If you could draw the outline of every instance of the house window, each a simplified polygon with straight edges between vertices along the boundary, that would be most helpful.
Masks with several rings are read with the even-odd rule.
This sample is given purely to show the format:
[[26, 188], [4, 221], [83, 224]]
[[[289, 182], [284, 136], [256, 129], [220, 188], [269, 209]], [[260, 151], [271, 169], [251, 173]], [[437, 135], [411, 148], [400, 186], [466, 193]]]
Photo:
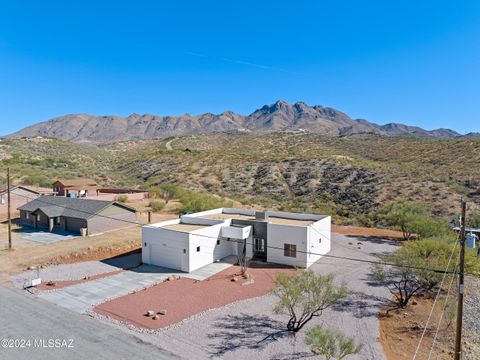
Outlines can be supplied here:
[[29, 219], [30, 212], [29, 214], [29, 212], [25, 212], [25, 218], [28, 219]]
[[264, 239], [259, 238], [255, 238], [253, 239], [253, 243], [254, 251], [257, 252], [262, 252], [265, 250], [264, 247], [265, 242]]
[[220, 245], [220, 240], [218, 238], [217, 243], [217, 245]]
[[54, 220], [54, 224], [56, 225], [60, 225], [60, 217], [55, 217]]
[[186, 254], [186, 249], [183, 249], [183, 253]]
[[196, 249], [197, 252], [200, 252], [200, 247], [199, 245]]
[[41, 219], [40, 214], [37, 214], [36, 216], [36, 220], [39, 222]]
[[296, 245], [292, 244], [284, 244], [284, 256], [287, 257], [296, 257]]

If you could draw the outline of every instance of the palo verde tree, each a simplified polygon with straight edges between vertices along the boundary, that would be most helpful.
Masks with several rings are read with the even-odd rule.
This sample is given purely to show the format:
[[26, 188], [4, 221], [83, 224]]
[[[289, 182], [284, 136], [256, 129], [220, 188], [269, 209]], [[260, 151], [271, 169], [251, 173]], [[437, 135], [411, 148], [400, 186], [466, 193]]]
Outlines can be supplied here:
[[380, 219], [387, 225], [395, 227], [402, 231], [404, 240], [410, 240], [414, 234], [412, 224], [416, 221], [418, 217], [422, 217], [426, 215], [426, 211], [423, 205], [405, 200], [398, 200], [400, 201], [393, 202], [386, 205], [380, 210], [379, 215]]
[[398, 307], [402, 308], [406, 307], [413, 296], [420, 292], [426, 292], [430, 291], [438, 285], [442, 277], [442, 273], [437, 270], [453, 271], [455, 266], [455, 260], [449, 261], [450, 256], [454, 253], [454, 243], [442, 240], [426, 239], [405, 244], [395, 252], [381, 257], [384, 262], [392, 265], [384, 266], [376, 264], [371, 269], [372, 280], [385, 283], [395, 298], [395, 302]]
[[326, 360], [335, 359], [340, 360], [346, 357], [346, 356], [359, 353], [362, 347], [361, 344], [356, 343], [353, 338], [349, 338], [339, 331], [331, 329], [324, 329], [320, 326], [315, 326], [307, 332], [305, 341], [307, 345], [309, 345], [313, 353], [324, 356]]
[[378, 219], [386, 225], [394, 227], [402, 231], [404, 240], [409, 240], [414, 237], [421, 238], [427, 238], [437, 236], [446, 236], [448, 233], [447, 223], [429, 216], [424, 206], [421, 204], [404, 200], [398, 200], [398, 201], [387, 204], [378, 212]]
[[345, 285], [336, 286], [333, 282], [334, 278], [332, 274], [326, 275], [318, 275], [310, 271], [299, 271], [295, 275], [291, 276], [284, 274], [278, 274], [275, 282], [276, 286], [272, 292], [280, 299], [274, 309], [274, 313], [283, 313], [288, 315], [289, 319], [287, 325], [287, 330], [295, 334], [303, 328], [312, 318], [320, 316], [324, 310], [347, 296], [348, 291]]

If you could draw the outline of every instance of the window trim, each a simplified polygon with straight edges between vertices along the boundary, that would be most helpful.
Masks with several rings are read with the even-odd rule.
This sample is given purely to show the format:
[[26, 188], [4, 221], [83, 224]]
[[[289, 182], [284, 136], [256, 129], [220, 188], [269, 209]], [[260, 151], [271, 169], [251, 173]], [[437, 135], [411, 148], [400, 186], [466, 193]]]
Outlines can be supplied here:
[[292, 244], [284, 243], [284, 257], [289, 257], [296, 258], [297, 251], [296, 246], [297, 246], [296, 244]]

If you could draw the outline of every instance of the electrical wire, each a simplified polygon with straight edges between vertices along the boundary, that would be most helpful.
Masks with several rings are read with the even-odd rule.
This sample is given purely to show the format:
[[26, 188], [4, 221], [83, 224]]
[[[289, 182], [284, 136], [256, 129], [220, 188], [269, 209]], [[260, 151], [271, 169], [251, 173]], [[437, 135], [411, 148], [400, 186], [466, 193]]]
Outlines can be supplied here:
[[[439, 321], [432, 344], [430, 350], [429, 355], [427, 360], [431, 360], [430, 359], [433, 353], [436, 341], [439, 331], [443, 318], [446, 308], [448, 304], [448, 301], [455, 276], [452, 276], [448, 289], [441, 315]], [[458, 267], [458, 262], [454, 270], [455, 272]]]
[[428, 325], [430, 321], [436, 304], [438, 299], [449, 267], [458, 243], [459, 239], [457, 238], [451, 253], [443, 276], [436, 295], [432, 306], [428, 317], [426, 322], [421, 336], [417, 346], [412, 360], [416, 359], [418, 354], [425, 335], [427, 330]]
[[[376, 264], [386, 266], [398, 267], [435, 272], [444, 274], [446, 272], [441, 269], [436, 269], [417, 266], [409, 265], [399, 265], [392, 263], [381, 261], [370, 260], [329, 254], [324, 254], [308, 251], [297, 250], [298, 253], [325, 257], [359, 262], [363, 263]], [[46, 204], [50, 206], [54, 206], [75, 211], [93, 216], [98, 216], [106, 219], [128, 223], [135, 225], [140, 225], [146, 228], [159, 229], [159, 227], [137, 221], [133, 221], [90, 212], [83, 210], [79, 210], [69, 207], [66, 205], [53, 204], [43, 200], [39, 197], [34, 200], [35, 201]], [[214, 239], [218, 239], [217, 237], [196, 233], [193, 235]], [[279, 250], [283, 251], [283, 248], [267, 245], [266, 248], [269, 249]], [[328, 241], [328, 236], [323, 239]], [[253, 245], [253, 243], [246, 243], [249, 245]], [[316, 228], [315, 231], [319, 232]], [[326, 235], [319, 233], [323, 236]], [[22, 195], [18, 195], [21, 196], [26, 196]]]

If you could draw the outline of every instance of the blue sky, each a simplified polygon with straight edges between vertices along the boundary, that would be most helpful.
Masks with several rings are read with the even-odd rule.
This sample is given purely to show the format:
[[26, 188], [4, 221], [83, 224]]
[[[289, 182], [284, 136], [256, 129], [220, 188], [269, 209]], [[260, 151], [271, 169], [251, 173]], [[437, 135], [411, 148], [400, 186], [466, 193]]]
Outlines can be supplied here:
[[0, 134], [6, 134], [33, 123], [68, 113], [115, 114], [126, 116], [134, 112], [167, 115], [209, 112], [217, 113], [227, 110], [247, 114], [264, 105], [280, 99], [291, 102], [300, 101], [334, 107], [356, 118], [364, 118], [378, 123], [401, 122], [428, 128], [448, 127], [463, 133], [480, 130], [480, 1], [278, 1], [140, 1], [6, 1], [0, 0]]

